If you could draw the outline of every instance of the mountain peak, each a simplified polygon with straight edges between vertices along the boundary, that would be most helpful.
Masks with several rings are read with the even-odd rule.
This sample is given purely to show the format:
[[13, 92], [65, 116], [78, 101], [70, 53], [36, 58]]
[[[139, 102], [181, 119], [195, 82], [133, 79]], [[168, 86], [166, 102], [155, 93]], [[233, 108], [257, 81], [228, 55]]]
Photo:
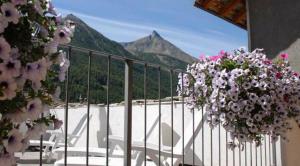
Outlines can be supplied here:
[[150, 53], [154, 54], [167, 55], [176, 59], [179, 60], [189, 63], [195, 62], [195, 58], [194, 58], [183, 51], [171, 43], [160, 36], [158, 32], [154, 31], [150, 35], [132, 42], [127, 43], [123, 43], [124, 48], [128, 50], [130, 52], [134, 54], [137, 53]]
[[154, 30], [151, 34], [150, 37], [151, 38], [157, 38], [162, 39], [162, 38], [158, 32]]

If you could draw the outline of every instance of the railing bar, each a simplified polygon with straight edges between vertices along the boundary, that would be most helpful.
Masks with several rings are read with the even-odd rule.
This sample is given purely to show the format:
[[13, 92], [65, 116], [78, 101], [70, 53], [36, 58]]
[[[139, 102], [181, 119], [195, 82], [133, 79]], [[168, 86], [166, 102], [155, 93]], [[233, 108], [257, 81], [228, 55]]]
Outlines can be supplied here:
[[[64, 144], [65, 142], [64, 148], [65, 146], [64, 157], [64, 165], [67, 166], [67, 156], [68, 140], [68, 136], [67, 138], [68, 130], [68, 114], [69, 98], [69, 78], [70, 68], [69, 68], [66, 73], [66, 77], [65, 90], [66, 88], [65, 97], [65, 126], [64, 124], [65, 128], [65, 140]], [[69, 47], [68, 50], [67, 58], [70, 60], [68, 61], [70, 61], [72, 49], [72, 47]]]
[[43, 152], [43, 135], [41, 135], [40, 138], [40, 144], [39, 157], [40, 158], [39, 161], [39, 165], [42, 166], [42, 164], [43, 156], [42, 158]]
[[240, 144], [238, 148], [239, 150], [239, 166], [241, 166], [241, 146]]
[[271, 156], [272, 158], [271, 151], [271, 146], [270, 135], [268, 140], [269, 144], [269, 164], [270, 166], [272, 162], [270, 161], [272, 161]]
[[111, 62], [111, 58], [112, 57], [108, 56], [107, 67], [107, 95], [106, 93], [107, 97], [107, 116], [106, 133], [106, 165], [108, 166], [109, 162], [109, 129], [110, 125], [109, 127], [110, 121], [110, 94], [109, 96], [110, 90], [110, 78]]
[[86, 165], [88, 166], [89, 164], [89, 139], [90, 123], [89, 125], [90, 121], [90, 85], [91, 69], [91, 65], [92, 53], [93, 55], [92, 51], [90, 52], [89, 53], [88, 70], [88, 78], [87, 95], [87, 136], [86, 145], [87, 143], [86, 148]]
[[124, 95], [125, 101], [125, 107], [124, 134], [124, 153], [125, 157], [124, 166], [129, 166], [131, 165], [131, 161], [132, 137], [132, 103], [133, 77], [132, 65], [132, 61], [128, 60], [126, 61], [125, 62], [125, 91]]
[[258, 153], [257, 148], [257, 144], [255, 142], [255, 165], [258, 166], [258, 162], [257, 153]]
[[146, 160], [147, 156], [147, 64], [145, 64], [144, 67], [144, 159], [145, 163], [144, 165], [146, 166], [147, 162], [146, 163], [147, 159]]
[[235, 146], [232, 152], [233, 152], [233, 166], [235, 166], [236, 161], [235, 160]]
[[185, 162], [184, 161], [185, 152], [184, 137], [185, 134], [184, 129], [185, 131], [184, 126], [184, 114], [185, 116], [184, 111], [184, 82], [183, 80], [184, 74], [185, 73], [181, 72], [181, 78], [182, 90], [181, 88], [182, 94], [182, 164], [183, 166]]
[[204, 118], [204, 108], [202, 105], [201, 110], [201, 112], [202, 116], [201, 114], [202, 121], [203, 119], [202, 128], [202, 155], [203, 165], [205, 165], [204, 152], [204, 120], [203, 120]]
[[214, 129], [210, 128], [210, 137], [211, 141], [210, 139], [211, 145], [210, 149], [211, 147], [211, 166], [213, 166], [213, 130]]
[[173, 103], [174, 105], [173, 96], [173, 70], [170, 70], [170, 80], [171, 88], [170, 86], [171, 94], [171, 165], [173, 166], [173, 154], [174, 146], [173, 148], [174, 144], [173, 131], [173, 126], [174, 128], [173, 123]]
[[273, 156], [273, 165], [276, 166], [277, 166], [277, 159], [276, 152], [277, 154], [276, 150], [277, 146], [276, 148], [276, 142], [274, 141], [272, 142], [272, 146], [273, 152], [272, 150]]
[[158, 70], [158, 96], [159, 104], [158, 102], [159, 106], [159, 166], [161, 165], [161, 71], [159, 67]]
[[[194, 134], [195, 130], [195, 112], [194, 114], [195, 111], [193, 107], [192, 112], [192, 124], [193, 122], [192, 126], [193, 130], [192, 128], [193, 132], [192, 131], [193, 140], [193, 154], [192, 158], [193, 162], [192, 160], [193, 166], [195, 165], [195, 132]], [[193, 85], [192, 91], [193, 89], [193, 95], [195, 91], [194, 86]]]
[[219, 134], [218, 133], [219, 136], [219, 166], [221, 166], [221, 125], [219, 122], [219, 132], [218, 130]]
[[171, 70], [177, 72], [182, 72], [187, 74], [187, 72], [186, 71], [182, 71], [182, 69], [170, 69], [173, 67], [169, 66], [166, 67], [162, 66], [158, 65], [158, 64], [146, 62], [142, 60], [134, 59], [129, 58], [124, 56], [120, 56], [103, 52], [98, 51], [90, 49], [88, 49], [71, 45], [60, 45], [60, 47], [67, 48], [71, 47], [74, 51], [75, 50], [83, 52], [88, 53], [91, 51], [93, 52], [93, 55], [108, 57], [111, 57], [113, 59], [120, 60], [124, 62], [128, 60], [132, 62], [133, 63], [141, 64], [143, 65], [147, 63], [148, 68], [149, 67], [160, 68], [166, 71], [170, 71]]
[[252, 143], [250, 143], [250, 165], [252, 166], [252, 159], [253, 161], [252, 156]]
[[226, 139], [225, 137], [226, 141], [226, 166], [228, 166], [228, 133], [226, 130]]
[[[40, 143], [39, 156], [40, 160], [39, 161], [39, 165], [42, 166], [43, 165], [42, 160], [43, 162], [43, 133], [40, 137]], [[45, 117], [44, 116], [43, 112], [41, 115], [41, 118]]]
[[247, 142], [245, 142], [245, 150], [244, 148], [245, 152], [245, 166], [247, 166]]
[[267, 138], [265, 134], [264, 139], [264, 144], [265, 158], [265, 166], [267, 166], [267, 145], [266, 147], [267, 141], [266, 140]]
[[261, 165], [260, 163], [261, 166], [263, 165], [262, 162], [263, 164], [262, 159], [262, 145], [260, 145], [260, 161]]

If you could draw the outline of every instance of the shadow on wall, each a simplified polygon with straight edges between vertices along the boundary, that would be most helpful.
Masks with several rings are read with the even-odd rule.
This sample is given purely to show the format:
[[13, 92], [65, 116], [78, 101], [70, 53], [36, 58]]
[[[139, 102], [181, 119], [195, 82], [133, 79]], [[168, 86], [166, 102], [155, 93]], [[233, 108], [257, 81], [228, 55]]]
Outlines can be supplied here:
[[[107, 124], [107, 115], [105, 107], [99, 107], [99, 120], [100, 124], [99, 131], [97, 131], [98, 145], [98, 147], [105, 148], [106, 148], [106, 140]], [[109, 135], [113, 134], [112, 133], [111, 129], [109, 127]]]
[[[295, 68], [299, 65], [300, 54], [298, 55], [300, 51], [300, 23], [299, 19], [300, 11], [300, 1], [298, 0], [285, 1], [279, 0], [252, 0], [248, 1], [249, 9], [250, 36], [251, 42], [250, 40], [251, 49], [260, 48], [264, 48], [269, 57], [270, 58], [274, 58], [282, 52], [286, 52], [290, 54], [290, 59], [293, 63]], [[297, 63], [292, 61], [297, 60]], [[299, 71], [300, 67], [299, 69], [295, 69]]]
[[[172, 132], [171, 131], [171, 127], [170, 125], [166, 123], [162, 123], [161, 125], [162, 129], [162, 144], [163, 146], [167, 146], [171, 147], [171, 141], [172, 137], [171, 136]], [[187, 156], [192, 156], [193, 156], [193, 151], [191, 146], [190, 148], [186, 149], [185, 150], [185, 160], [187, 160], [188, 159], [190, 163], [192, 161], [192, 157], [191, 158], [187, 158]], [[174, 146], [179, 143], [181, 145], [179, 142], [180, 138], [180, 135], [176, 132], [174, 130], [173, 134]], [[204, 165], [200, 158], [195, 154], [194, 153], [194, 159], [197, 166], [203, 166], [205, 166]], [[189, 166], [187, 165], [185, 164], [185, 166]], [[200, 162], [200, 165], [199, 164]]]

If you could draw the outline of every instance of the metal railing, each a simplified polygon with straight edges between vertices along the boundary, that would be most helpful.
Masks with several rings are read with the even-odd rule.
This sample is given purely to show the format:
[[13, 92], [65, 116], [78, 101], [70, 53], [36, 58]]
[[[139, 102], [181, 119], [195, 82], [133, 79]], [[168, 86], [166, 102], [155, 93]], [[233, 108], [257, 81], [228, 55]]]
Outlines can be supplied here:
[[[72, 53], [75, 51], [86, 53], [88, 57], [87, 90], [87, 108], [86, 149], [86, 165], [89, 165], [90, 129], [90, 107], [91, 101], [90, 97], [91, 87], [91, 66], [93, 62], [93, 57], [96, 56], [106, 57], [107, 61], [107, 66], [106, 95], [106, 107], [107, 111], [106, 132], [106, 165], [109, 165], [109, 141], [110, 107], [111, 101], [110, 96], [111, 84], [110, 86], [112, 61], [118, 61], [123, 62], [125, 66], [124, 91], [125, 118], [124, 121], [124, 166], [131, 166], [132, 152], [132, 112], [133, 90], [133, 68], [134, 64], [138, 64], [143, 65], [144, 71], [143, 85], [144, 91], [144, 130], [144, 166], [147, 162], [147, 110], [148, 106], [147, 103], [148, 83], [147, 74], [149, 68], [154, 68], [157, 72], [157, 82], [158, 117], [158, 150], [156, 155], [158, 156], [159, 165], [161, 165], [162, 157], [162, 132], [161, 128], [162, 120], [161, 77], [162, 70], [169, 72], [171, 115], [171, 166], [174, 162], [174, 118], [174, 84], [178, 84], [174, 80], [174, 76], [181, 74], [183, 77], [184, 70], [171, 68], [139, 60], [132, 59], [125, 57], [73, 46], [63, 46], [68, 52], [67, 57], [71, 60], [73, 57]], [[282, 165], [277, 161], [276, 154], [276, 145], [271, 143], [270, 138], [265, 137], [263, 144], [264, 145], [253, 150], [253, 145], [248, 143], [243, 147], [240, 146], [231, 152], [227, 144], [223, 145], [221, 144], [222, 138], [221, 126], [219, 126], [217, 131], [218, 135], [214, 134], [213, 129], [205, 128], [204, 123], [201, 123], [201, 128], [202, 132], [199, 132], [201, 141], [201, 146], [195, 144], [196, 137], [195, 132], [195, 110], [192, 110], [192, 129], [185, 129], [185, 115], [186, 113], [184, 100], [184, 96], [181, 96], [181, 105], [182, 141], [182, 149], [181, 164], [184, 165], [186, 160], [185, 130], [192, 130], [193, 134], [191, 139], [192, 143], [192, 160], [191, 164], [196, 165], [196, 147], [202, 149], [197, 151], [202, 154], [197, 156], [202, 161], [203, 165], [209, 165], [213, 166], [214, 161], [218, 160], [218, 166], [229, 166], [230, 161], [229, 156], [232, 155], [232, 165], [257, 166], [261, 166]], [[69, 101], [70, 93], [69, 95], [70, 74], [72, 71], [70, 68], [67, 72], [67, 78], [65, 84], [65, 102], [64, 141], [64, 161], [66, 166], [68, 163], [68, 134]], [[43, 136], [41, 136], [40, 149], [40, 160], [39, 165], [43, 165]], [[205, 145], [205, 130], [210, 131], [210, 143]], [[226, 131], [225, 140], [227, 142], [229, 141], [228, 134]], [[225, 146], [225, 154], [221, 151], [221, 146]], [[217, 148], [215, 148], [214, 139], [217, 138]], [[202, 108], [201, 113], [202, 117], [205, 117], [204, 112]], [[206, 160], [208, 154], [210, 160]], [[217, 151], [218, 156], [215, 155]], [[258, 153], [258, 148], [259, 148], [259, 156]]]

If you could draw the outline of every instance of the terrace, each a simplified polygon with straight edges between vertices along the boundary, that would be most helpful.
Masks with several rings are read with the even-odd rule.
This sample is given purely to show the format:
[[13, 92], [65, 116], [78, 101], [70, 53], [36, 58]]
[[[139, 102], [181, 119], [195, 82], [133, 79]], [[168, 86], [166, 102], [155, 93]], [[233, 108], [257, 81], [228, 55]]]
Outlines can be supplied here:
[[[185, 71], [169, 68], [137, 60], [129, 59], [119, 56], [72, 46], [66, 46], [71, 63], [74, 56], [87, 56], [88, 70], [84, 71], [87, 75], [87, 99], [79, 103], [72, 103], [68, 97], [70, 93], [76, 93], [77, 89], [69, 87], [75, 83], [70, 77], [75, 66], [70, 67], [65, 84], [64, 102], [51, 109], [51, 112], [64, 121], [64, 127], [57, 130], [50, 130], [39, 140], [32, 140], [31, 145], [24, 155], [17, 153], [18, 165], [53, 165], [57, 166], [64, 165], [132, 165], [156, 165], [276, 165], [281, 165], [281, 151], [280, 142], [273, 143], [268, 136], [265, 137], [262, 146], [257, 147], [254, 143], [247, 143], [243, 146], [235, 147], [232, 151], [228, 144], [231, 139], [228, 133], [220, 126], [213, 129], [205, 122], [206, 116], [204, 110], [190, 110], [185, 106], [184, 97], [176, 95], [177, 76]], [[92, 77], [97, 77], [97, 73], [91, 73], [91, 67], [96, 57], [107, 62], [107, 66], [100, 66], [101, 70], [106, 71], [107, 77], [106, 94], [106, 103], [91, 103], [90, 93], [94, 90], [90, 86]], [[112, 87], [110, 79], [114, 73], [111, 69], [114, 62], [124, 64], [124, 103], [110, 103], [110, 91]], [[133, 85], [142, 83], [134, 81], [135, 67], [142, 67], [144, 77], [144, 99], [133, 100]], [[147, 87], [147, 76], [150, 70], [156, 71], [157, 83], [157, 98], [147, 99], [147, 93], [152, 90]], [[169, 87], [170, 97], [161, 98], [161, 76], [163, 72], [169, 76]]]
[[[151, 165], [168, 166], [172, 165], [227, 166], [250, 166], [254, 165], [267, 166], [297, 166], [299, 162], [299, 130], [295, 129], [286, 135], [290, 142], [283, 142], [281, 138], [275, 143], [269, 135], [262, 135], [262, 143], [259, 147], [254, 143], [246, 142], [242, 145], [235, 146], [229, 143], [233, 141], [230, 135], [220, 124], [213, 128], [208, 124], [209, 118], [204, 108], [190, 109], [187, 105], [186, 95], [178, 96], [177, 89], [178, 84], [184, 84], [178, 77], [182, 77], [187, 72], [175, 65], [165, 65], [153, 63], [121, 54], [114, 54], [72, 45], [63, 45], [59, 47], [67, 53], [67, 58], [72, 63], [66, 73], [66, 81], [62, 83], [62, 95], [56, 105], [50, 108], [50, 113], [62, 120], [63, 126], [56, 130], [54, 126], [49, 126], [39, 139], [31, 139], [25, 153], [17, 152], [14, 156], [17, 160], [17, 165], [24, 166], [33, 166], [37, 165], [54, 166], [71, 165], [75, 166], [84, 165], [110, 165], [114, 166], [125, 165]], [[195, 6], [248, 31], [249, 43], [249, 50], [256, 48], [264, 48], [270, 59], [275, 58], [284, 51], [291, 54], [291, 65], [297, 72], [299, 64], [297, 55], [299, 51], [299, 22], [298, 18], [300, 5], [300, 1], [282, 4], [282, 1], [238, 0], [195, 0]], [[10, 152], [2, 144], [0, 157], [5, 158]], [[0, 87], [1, 97], [3, 97], [3, 91], [10, 85], [6, 82]], [[79, 62], [85, 65], [77, 66], [72, 62]], [[21, 125], [16, 125], [11, 128], [21, 129]], [[288, 20], [287, 24], [280, 24], [284, 20]], [[7, 132], [5, 138], [9, 143], [9, 138]], [[286, 10], [280, 10], [283, 4]], [[5, 59], [1, 59], [0, 64], [4, 63]], [[80, 73], [76, 78], [75, 72]], [[296, 128], [296, 123], [291, 124]], [[42, 118], [48, 114], [44, 113]], [[44, 126], [40, 126], [42, 131]]]

